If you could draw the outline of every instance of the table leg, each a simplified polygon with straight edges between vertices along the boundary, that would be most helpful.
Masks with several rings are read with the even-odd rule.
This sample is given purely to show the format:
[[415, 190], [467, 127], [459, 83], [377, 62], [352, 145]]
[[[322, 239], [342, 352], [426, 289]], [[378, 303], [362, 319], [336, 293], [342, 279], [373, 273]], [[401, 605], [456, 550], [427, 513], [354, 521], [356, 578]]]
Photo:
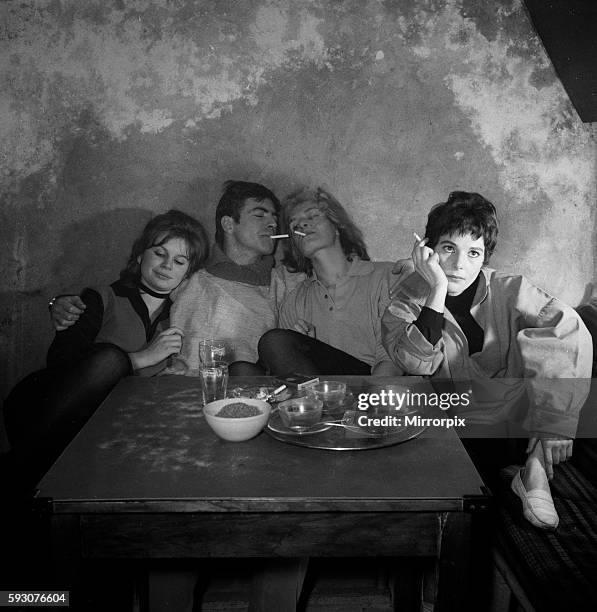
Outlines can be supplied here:
[[434, 612], [444, 612], [448, 611], [461, 612], [469, 609], [468, 592], [471, 545], [471, 533], [472, 515], [468, 512], [452, 512], [446, 514], [441, 536], [441, 549], [439, 563], [439, 572], [437, 590], [437, 598]]
[[261, 560], [254, 573], [251, 588], [249, 612], [295, 612], [301, 592], [307, 570], [308, 558], [293, 559], [281, 558]]
[[423, 560], [412, 558], [392, 560], [392, 572], [389, 582], [393, 610], [419, 612], [422, 606], [423, 588], [423, 579], [424, 565]]
[[58, 589], [72, 590], [79, 586], [81, 578], [81, 537], [79, 517], [75, 515], [61, 515], [52, 517], [51, 540], [53, 579]]
[[192, 612], [194, 600], [194, 591], [200, 568], [164, 567], [158, 567], [149, 569], [148, 576], [148, 612]]

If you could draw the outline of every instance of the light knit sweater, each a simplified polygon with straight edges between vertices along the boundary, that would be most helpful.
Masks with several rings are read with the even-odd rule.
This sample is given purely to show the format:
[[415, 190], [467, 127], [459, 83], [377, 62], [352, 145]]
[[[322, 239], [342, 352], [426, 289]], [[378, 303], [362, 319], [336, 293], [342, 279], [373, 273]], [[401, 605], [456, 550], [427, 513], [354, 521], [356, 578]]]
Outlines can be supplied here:
[[293, 289], [296, 284], [305, 277], [301, 274], [290, 274], [282, 265], [272, 269], [270, 286], [260, 286], [224, 279], [213, 275], [203, 269], [194, 274], [177, 289], [170, 315], [170, 324], [180, 328], [184, 333], [182, 350], [165, 373], [197, 375], [199, 364], [198, 346], [201, 339], [211, 338], [228, 341], [232, 349], [232, 361], [242, 360], [252, 362], [258, 361], [257, 345], [260, 338], [264, 333], [278, 325], [278, 308], [287, 292]]

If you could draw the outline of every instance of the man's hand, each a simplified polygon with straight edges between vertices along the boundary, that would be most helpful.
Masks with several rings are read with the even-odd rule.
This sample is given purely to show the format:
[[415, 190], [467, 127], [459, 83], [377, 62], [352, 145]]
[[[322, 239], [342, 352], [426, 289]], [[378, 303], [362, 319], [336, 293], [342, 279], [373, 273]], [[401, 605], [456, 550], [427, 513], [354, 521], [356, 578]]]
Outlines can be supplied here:
[[75, 323], [86, 308], [85, 304], [79, 296], [75, 295], [64, 295], [56, 298], [50, 310], [51, 318], [52, 323], [56, 331], [61, 331], [66, 329]]
[[306, 335], [312, 338], [316, 338], [316, 333], [315, 326], [308, 322], [300, 318], [295, 324], [293, 329], [298, 332]]
[[573, 440], [565, 438], [537, 437], [530, 437], [527, 449], [527, 453], [531, 452], [538, 440], [540, 440], [540, 445], [542, 449], [542, 457], [544, 466], [548, 479], [551, 480], [554, 474], [553, 466], [565, 461], [571, 458], [573, 449]]
[[180, 353], [182, 347], [183, 331], [176, 327], [170, 327], [159, 334], [152, 340], [148, 347], [140, 351], [129, 354], [134, 371], [150, 366], [157, 364], [171, 355]]

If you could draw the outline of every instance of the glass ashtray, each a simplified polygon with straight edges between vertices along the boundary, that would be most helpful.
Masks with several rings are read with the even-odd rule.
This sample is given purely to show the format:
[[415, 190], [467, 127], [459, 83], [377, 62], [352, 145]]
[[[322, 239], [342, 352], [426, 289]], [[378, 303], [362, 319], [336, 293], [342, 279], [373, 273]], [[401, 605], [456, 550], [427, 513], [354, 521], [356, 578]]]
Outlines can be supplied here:
[[291, 390], [287, 388], [275, 395], [274, 392], [278, 387], [272, 386], [255, 386], [239, 386], [231, 388], [228, 388], [227, 397], [246, 397], [275, 403], [283, 401], [291, 397]]

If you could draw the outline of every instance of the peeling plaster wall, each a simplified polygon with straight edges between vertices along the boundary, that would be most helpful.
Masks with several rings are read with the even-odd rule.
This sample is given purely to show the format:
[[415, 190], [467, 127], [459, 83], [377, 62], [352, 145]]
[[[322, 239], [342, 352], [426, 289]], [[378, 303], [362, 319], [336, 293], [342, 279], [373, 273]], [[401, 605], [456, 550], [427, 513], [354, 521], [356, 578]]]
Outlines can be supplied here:
[[50, 294], [115, 279], [135, 235], [152, 214], [175, 206], [197, 215], [210, 230], [221, 183], [230, 177], [264, 182], [281, 195], [303, 183], [326, 184], [348, 207], [365, 231], [374, 258], [393, 259], [409, 255], [413, 232], [422, 230], [429, 207], [455, 189], [477, 190], [496, 203], [503, 222], [494, 263], [499, 268], [523, 272], [540, 285], [576, 305], [594, 277], [595, 134], [577, 118], [518, 0], [384, 0], [326, 2], [322, 0], [8, 0], [0, 5], [0, 141], [2, 297], [0, 315], [0, 381], [3, 394], [22, 375], [42, 365], [51, 334], [45, 303]]

